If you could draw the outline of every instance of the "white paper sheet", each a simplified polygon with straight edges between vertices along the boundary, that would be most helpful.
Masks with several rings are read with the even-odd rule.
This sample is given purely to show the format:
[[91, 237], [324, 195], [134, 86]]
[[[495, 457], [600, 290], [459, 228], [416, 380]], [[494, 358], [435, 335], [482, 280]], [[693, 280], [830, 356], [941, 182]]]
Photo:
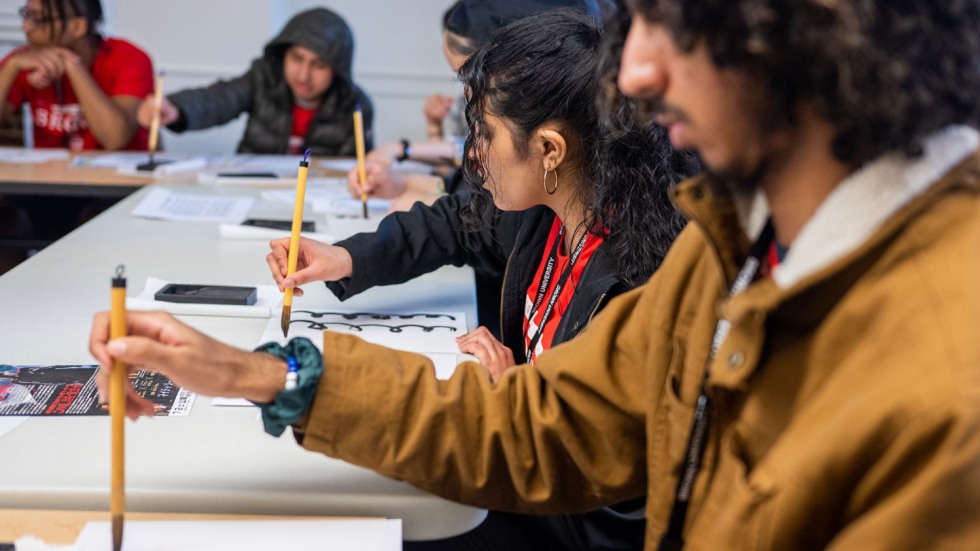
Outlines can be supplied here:
[[[146, 175], [159, 176], [184, 172], [191, 172], [204, 169], [207, 165], [207, 160], [203, 158], [199, 157], [175, 160], [165, 163], [159, 164], [160, 159], [155, 157], [156, 166], [151, 170], [143, 170], [138, 168], [138, 165], [131, 165], [121, 166], [117, 168], [117, 173], [128, 175]], [[139, 164], [148, 163], [148, 158], [144, 158]]]
[[334, 170], [348, 172], [358, 165], [356, 159], [330, 159], [328, 160], [324, 160], [319, 163], [322, 167]]
[[[148, 162], [148, 152], [115, 152], [98, 155], [86, 156], [78, 156], [72, 161], [72, 166], [81, 167], [87, 166], [92, 167], [114, 168], [131, 167]], [[178, 161], [186, 157], [169, 153], [157, 153], [154, 158], [157, 160]]]
[[290, 176], [295, 180], [299, 167], [299, 163], [302, 159], [304, 155], [252, 155], [244, 154], [242, 155], [236, 155], [226, 160], [222, 165], [228, 170], [246, 170], [252, 172], [267, 171], [281, 173], [286, 176]]
[[[313, 212], [345, 216], [360, 216], [363, 218], [363, 208], [361, 200], [350, 197], [348, 193], [341, 196], [322, 199], [314, 199], [312, 208]], [[367, 199], [369, 217], [374, 216], [382, 217], [389, 212], [393, 200], [374, 198]]]
[[14, 147], [0, 147], [0, 162], [6, 163], [25, 164], [38, 164], [53, 160], [67, 160], [70, 156], [69, 151], [62, 149], [29, 149]]
[[15, 551], [77, 551], [77, 546], [73, 544], [71, 545], [61, 545], [47, 544], [42, 540], [30, 535], [19, 538], [15, 543]]
[[[137, 296], [127, 298], [126, 308], [133, 310], [160, 310], [180, 315], [198, 315], [209, 316], [271, 318], [274, 311], [277, 315], [275, 319], [279, 319], [278, 314], [281, 310], [282, 294], [275, 285], [261, 285], [255, 286], [257, 290], [257, 299], [254, 305], [231, 305], [175, 303], [155, 300], [153, 295], [165, 285], [173, 282], [154, 277], [148, 277], [144, 288]], [[202, 283], [191, 281], [178, 283], [193, 284]]]
[[448, 380], [454, 372], [459, 362], [457, 354], [435, 353], [428, 353], [424, 355], [433, 361], [436, 378], [442, 380]]
[[[215, 551], [220, 550], [253, 551], [284, 550], [299, 551], [346, 550], [369, 551], [397, 551], [401, 549], [401, 519], [338, 520], [259, 521], [137, 521], [124, 523], [122, 551]], [[103, 551], [111, 548], [111, 522], [89, 522], [76, 541], [77, 551]]]
[[[306, 192], [304, 198], [307, 203], [311, 202], [317, 198], [327, 198], [336, 196], [339, 194], [348, 196], [346, 180], [342, 178], [326, 177], [311, 177], [307, 179]], [[296, 180], [294, 177], [290, 182], [291, 189], [286, 190], [282, 189], [270, 189], [260, 192], [263, 198], [292, 204], [295, 200], [295, 186]]]
[[154, 187], [131, 212], [132, 216], [185, 222], [238, 223], [244, 220], [254, 201], [253, 197], [232, 197], [175, 193], [163, 188]]
[[[219, 233], [223, 239], [236, 240], [257, 240], [270, 241], [274, 239], [287, 238], [291, 236], [290, 230], [284, 230], [237, 224], [221, 224], [219, 227]], [[336, 240], [332, 234], [316, 232], [303, 232], [301, 237], [305, 237], [326, 243], [331, 243]]]
[[137, 171], [137, 165], [148, 163], [149, 159], [149, 154], [145, 152], [117, 152], [100, 155], [86, 156], [77, 156], [72, 160], [71, 167], [92, 167], [115, 168], [120, 174], [135, 175], [133, 174], [156, 176], [201, 170], [207, 166], [209, 160], [204, 157], [183, 155], [178, 153], [158, 153], [154, 155], [154, 160], [160, 164], [151, 171]]
[[270, 176], [251, 176], [247, 174], [255, 174], [255, 172], [236, 169], [234, 170], [206, 171], [199, 172], [197, 176], [198, 183], [203, 185], [222, 186], [282, 187], [295, 186], [296, 180], [295, 174], [275, 172], [269, 172]]
[[356, 215], [326, 215], [326, 231], [340, 240], [345, 239], [358, 233], [369, 232], [373, 232], [377, 230], [378, 225], [386, 215], [369, 211], [369, 219], [364, 219], [359, 211]]
[[211, 400], [211, 405], [217, 407], [258, 407], [248, 400], [243, 398], [235, 398], [213, 397]]
[[454, 339], [467, 333], [465, 315], [461, 312], [420, 311], [416, 312], [398, 312], [379, 310], [307, 309], [294, 305], [291, 314], [291, 321], [288, 338], [283, 337], [279, 318], [270, 319], [259, 343], [276, 342], [284, 344], [290, 339], [302, 336], [310, 339], [318, 348], [322, 346], [322, 331], [327, 330], [355, 335], [367, 341], [396, 349], [420, 353], [458, 354], [458, 347]]
[[[432, 166], [428, 164], [407, 160], [408, 161], [397, 162], [392, 164], [393, 170], [400, 172], [426, 174], [431, 174], [432, 170]], [[357, 159], [328, 159], [319, 162], [322, 167], [334, 170], [348, 172], [357, 166]]]

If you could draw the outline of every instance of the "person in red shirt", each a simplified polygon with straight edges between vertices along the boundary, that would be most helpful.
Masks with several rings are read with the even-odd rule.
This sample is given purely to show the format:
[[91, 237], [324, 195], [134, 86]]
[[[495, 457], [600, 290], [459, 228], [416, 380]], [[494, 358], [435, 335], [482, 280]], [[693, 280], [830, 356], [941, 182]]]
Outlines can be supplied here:
[[73, 150], [147, 150], [148, 133], [136, 125], [136, 113], [142, 98], [154, 90], [152, 62], [146, 53], [125, 40], [103, 37], [98, 30], [104, 16], [100, 0], [28, 0], [20, 10], [22, 25], [28, 44], [6, 56], [0, 67], [0, 97], [7, 97], [7, 103], [0, 102], [0, 116], [6, 115], [24, 103], [30, 104], [33, 121], [35, 147], [66, 148]]
[[[0, 62], [0, 99], [0, 119], [18, 110], [26, 102], [31, 108], [34, 147], [78, 150], [147, 150], [148, 134], [135, 123], [140, 100], [153, 90], [153, 66], [147, 54], [127, 41], [103, 37], [99, 31], [104, 16], [100, 0], [28, 0], [19, 11], [27, 45], [15, 50]], [[0, 237], [19, 239], [27, 237], [44, 240], [57, 238], [112, 204], [103, 198], [80, 202], [74, 197], [42, 197], [23, 195], [15, 198], [0, 199], [0, 214], [6, 223], [0, 225]], [[28, 257], [29, 250], [23, 247], [0, 247], [0, 274]]]

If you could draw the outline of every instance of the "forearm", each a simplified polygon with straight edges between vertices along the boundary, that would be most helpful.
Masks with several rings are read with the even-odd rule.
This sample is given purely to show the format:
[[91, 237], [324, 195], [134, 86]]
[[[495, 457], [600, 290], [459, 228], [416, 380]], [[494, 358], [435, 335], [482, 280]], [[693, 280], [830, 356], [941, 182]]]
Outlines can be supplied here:
[[383, 219], [376, 232], [357, 234], [336, 244], [350, 252], [353, 268], [351, 278], [342, 282], [328, 282], [327, 287], [343, 300], [371, 287], [401, 283], [448, 265], [477, 264], [486, 254], [498, 258], [502, 253], [496, 249], [490, 232], [471, 232], [463, 230], [460, 217], [461, 203], [465, 199], [451, 196], [442, 198], [430, 206], [415, 205], [410, 211], [390, 214]]
[[429, 163], [434, 163], [455, 164], [456, 151], [453, 143], [448, 141], [431, 141], [425, 142], [411, 143], [409, 159]]
[[14, 58], [10, 58], [0, 69], [0, 98], [4, 98], [4, 101], [0, 102], [0, 120], [4, 120], [18, 107], [11, 104], [7, 99], [12, 86], [16, 78], [20, 71], [19, 67], [16, 63]]
[[[589, 510], [634, 496], [645, 489], [645, 471], [642, 464], [643, 421], [601, 412], [603, 421], [589, 423], [548, 413], [568, 408], [600, 414], [598, 392], [588, 397], [554, 379], [545, 379], [529, 365], [514, 369], [498, 384], [493, 386], [482, 365], [463, 363], [449, 381], [436, 381], [430, 361], [423, 356], [386, 349], [348, 335], [324, 333], [324, 371], [311, 410], [298, 429], [304, 447], [369, 468], [453, 500], [484, 507], [527, 512], [569, 512]], [[595, 453], [615, 449], [616, 453]]]
[[220, 80], [206, 87], [182, 90], [166, 97], [180, 110], [183, 123], [181, 130], [198, 130], [224, 124], [236, 118], [243, 112], [250, 110], [252, 98], [252, 83], [251, 70], [242, 75], [230, 80]]
[[130, 109], [126, 109], [103, 91], [94, 80], [86, 68], [76, 64], [68, 67], [66, 73], [93, 135], [100, 145], [108, 150], [122, 149], [130, 142], [136, 130], [136, 112], [140, 98], [132, 98]]

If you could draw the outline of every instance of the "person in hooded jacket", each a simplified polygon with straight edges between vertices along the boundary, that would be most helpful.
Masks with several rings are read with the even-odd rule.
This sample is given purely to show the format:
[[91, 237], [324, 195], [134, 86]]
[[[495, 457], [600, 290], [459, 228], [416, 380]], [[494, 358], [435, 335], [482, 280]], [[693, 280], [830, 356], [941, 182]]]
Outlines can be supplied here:
[[[352, 80], [352, 62], [354, 41], [351, 29], [343, 18], [326, 8], [314, 8], [295, 15], [277, 36], [266, 45], [262, 56], [254, 60], [246, 73], [229, 80], [221, 80], [206, 87], [184, 90], [165, 97], [160, 108], [160, 123], [175, 132], [203, 129], [227, 123], [246, 111], [249, 116], [244, 134], [237, 148], [238, 153], [281, 154], [296, 154], [311, 148], [313, 156], [354, 156], [355, 152], [353, 113], [359, 104], [364, 116], [366, 148], [372, 148], [373, 107], [370, 99]], [[148, 95], [140, 107], [138, 118], [140, 124], [149, 128], [154, 114], [153, 97]]]

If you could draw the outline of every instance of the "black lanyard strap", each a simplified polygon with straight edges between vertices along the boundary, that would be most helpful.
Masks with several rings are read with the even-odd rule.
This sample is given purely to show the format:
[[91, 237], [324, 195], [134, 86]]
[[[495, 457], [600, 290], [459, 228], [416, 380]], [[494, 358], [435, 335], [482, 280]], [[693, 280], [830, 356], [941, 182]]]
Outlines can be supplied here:
[[532, 318], [537, 311], [545, 297], [552, 272], [557, 261], [557, 253], [559, 249], [564, 231], [564, 226], [561, 226], [556, 237], [553, 241], [542, 276], [536, 298], [530, 311]]
[[[533, 353], [543, 334], [545, 325], [558, 298], [563, 287], [570, 275], [576, 262], [584, 249], [587, 239], [588, 231], [580, 239], [566, 266], [558, 280], [551, 295], [537, 330], [530, 340], [526, 352], [526, 363], [531, 363]], [[547, 290], [554, 267], [557, 262], [557, 252], [563, 236], [564, 226], [562, 226], [556, 238], [549, 254], [549, 258], [544, 271], [536, 300], [528, 316], [528, 325], [532, 323]]]
[[[716, 358], [731, 329], [730, 321], [721, 318], [716, 325], [700, 386], [700, 392], [696, 404], [686, 451], [684, 455], [667, 532], [662, 536], [657, 551], [680, 551], [684, 547], [683, 531], [693, 487], [701, 466], [709, 428], [711, 412], [711, 405], [707, 390], [707, 383], [711, 365]], [[729, 299], [743, 292], [755, 278], [774, 237], [774, 229], [770, 218], [759, 237], [752, 246], [728, 293]]]

